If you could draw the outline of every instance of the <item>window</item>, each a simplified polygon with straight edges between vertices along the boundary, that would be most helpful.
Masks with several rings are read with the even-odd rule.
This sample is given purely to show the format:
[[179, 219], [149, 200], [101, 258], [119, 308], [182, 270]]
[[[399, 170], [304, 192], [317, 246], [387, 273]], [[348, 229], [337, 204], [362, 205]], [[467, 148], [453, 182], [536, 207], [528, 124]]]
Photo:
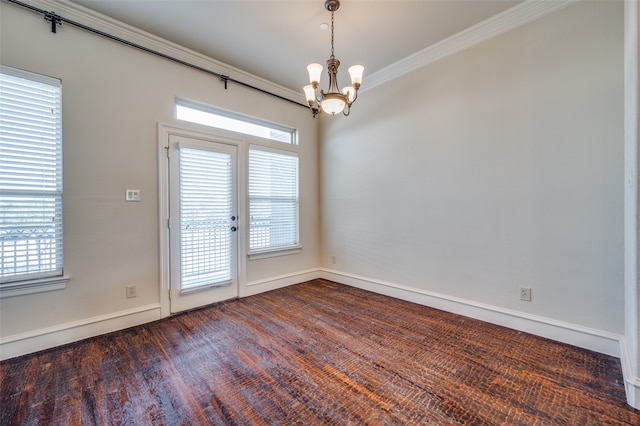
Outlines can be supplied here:
[[232, 280], [232, 255], [234, 248], [232, 233], [230, 229], [233, 223], [231, 218], [234, 213], [234, 169], [235, 151], [216, 151], [214, 146], [204, 148], [200, 146], [180, 143], [178, 152], [179, 174], [179, 192], [178, 197], [181, 273], [180, 287], [183, 291], [213, 284], [219, 285]]
[[267, 149], [253, 145], [249, 149], [249, 214], [250, 218], [249, 231], [249, 252], [270, 251], [291, 248], [297, 248], [299, 244], [298, 219], [298, 159], [297, 154], [283, 151]]
[[[249, 243], [249, 257], [253, 259], [300, 252], [299, 226], [298, 161], [296, 133], [295, 129], [191, 100], [176, 98], [176, 118], [182, 120], [253, 136], [246, 138], [250, 143], [248, 151]], [[287, 143], [289, 147], [278, 143]]]
[[194, 123], [264, 138], [289, 144], [295, 144], [295, 133], [294, 129], [246, 116], [242, 116], [239, 114], [196, 102], [180, 99], [176, 99], [176, 118], [182, 120]]
[[[0, 289], [17, 288], [12, 283], [20, 282], [24, 284], [52, 277], [62, 277], [63, 270], [62, 195], [61, 81], [4, 66], [0, 67]], [[43, 280], [49, 283], [55, 280]]]

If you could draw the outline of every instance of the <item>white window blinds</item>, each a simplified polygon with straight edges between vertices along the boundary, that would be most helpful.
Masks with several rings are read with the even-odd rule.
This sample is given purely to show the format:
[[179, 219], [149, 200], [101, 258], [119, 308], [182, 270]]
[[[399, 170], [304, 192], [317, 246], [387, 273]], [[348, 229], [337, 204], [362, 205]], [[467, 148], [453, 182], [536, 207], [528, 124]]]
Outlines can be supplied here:
[[232, 243], [231, 227], [233, 211], [232, 156], [227, 153], [191, 148], [181, 144], [179, 148], [179, 193], [181, 277], [181, 290], [188, 290], [203, 286], [224, 284], [231, 281]]
[[252, 145], [249, 151], [249, 194], [250, 226], [249, 247], [251, 252], [299, 246], [298, 209], [298, 154], [282, 151], [259, 149]]
[[1, 65], [0, 70], [0, 253], [1, 257], [0, 274], [0, 283], [42, 278], [62, 275], [63, 261], [62, 204], [62, 149], [61, 126], [61, 81]]

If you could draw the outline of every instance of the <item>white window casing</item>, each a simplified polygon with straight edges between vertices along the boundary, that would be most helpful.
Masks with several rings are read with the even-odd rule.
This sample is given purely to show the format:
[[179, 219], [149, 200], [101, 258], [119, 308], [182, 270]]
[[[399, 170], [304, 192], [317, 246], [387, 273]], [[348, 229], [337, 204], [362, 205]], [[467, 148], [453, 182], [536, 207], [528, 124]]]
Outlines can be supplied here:
[[298, 157], [296, 153], [251, 145], [249, 151], [249, 249], [249, 256], [260, 256], [268, 253], [279, 252], [283, 254], [299, 251], [300, 247], [299, 230]]
[[62, 145], [61, 80], [35, 74], [1, 65], [0, 72], [0, 258], [0, 296], [8, 296], [62, 288], [67, 279], [63, 274], [63, 230]]

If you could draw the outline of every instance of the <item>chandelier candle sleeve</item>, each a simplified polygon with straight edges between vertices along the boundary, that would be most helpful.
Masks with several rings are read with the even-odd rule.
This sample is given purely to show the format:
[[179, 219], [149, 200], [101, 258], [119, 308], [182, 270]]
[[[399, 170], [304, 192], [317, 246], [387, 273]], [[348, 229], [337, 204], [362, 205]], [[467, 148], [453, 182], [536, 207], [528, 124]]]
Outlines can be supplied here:
[[361, 85], [364, 68], [362, 65], [353, 65], [348, 69], [351, 79], [353, 85]]
[[321, 64], [313, 63], [307, 66], [310, 84], [303, 88], [307, 102], [314, 118], [319, 112], [324, 111], [329, 114], [334, 115], [342, 112], [345, 116], [349, 115], [351, 106], [357, 98], [358, 91], [361, 85], [364, 68], [361, 64], [352, 66], [348, 69], [351, 79], [351, 86], [344, 87], [341, 91], [338, 87], [337, 78], [338, 69], [341, 62], [334, 57], [334, 12], [339, 9], [340, 3], [338, 0], [326, 0], [325, 5], [325, 9], [331, 12], [331, 57], [326, 61], [329, 78], [329, 85], [327, 93], [321, 89], [318, 91], [323, 68]]
[[323, 70], [323, 66], [321, 64], [317, 63], [312, 63], [307, 66], [307, 68], [309, 75], [309, 79], [311, 84], [316, 86], [320, 84], [321, 74]]
[[308, 86], [304, 86], [303, 91], [304, 89], [306, 99], [310, 106], [315, 102], [316, 95], [315, 94], [315, 90], [313, 86], [311, 85], [306, 85]]

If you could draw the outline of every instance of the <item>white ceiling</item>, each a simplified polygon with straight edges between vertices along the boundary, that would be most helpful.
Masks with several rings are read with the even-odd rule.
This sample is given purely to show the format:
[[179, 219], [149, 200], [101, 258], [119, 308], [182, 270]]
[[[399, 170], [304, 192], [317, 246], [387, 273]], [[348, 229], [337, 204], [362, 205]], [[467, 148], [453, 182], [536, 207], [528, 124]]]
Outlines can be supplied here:
[[[309, 82], [305, 66], [314, 61], [324, 65], [330, 54], [330, 30], [320, 30], [320, 23], [330, 23], [330, 13], [324, 9], [324, 0], [73, 0], [73, 2], [188, 48], [222, 62], [296, 91]], [[366, 84], [367, 74], [371, 74], [431, 45], [518, 4], [521, 0], [341, 0], [341, 6], [335, 14], [335, 57], [341, 61], [339, 76], [340, 87], [348, 82], [347, 67], [356, 64], [365, 65], [363, 88]], [[325, 74], [321, 86], [328, 84]]]

